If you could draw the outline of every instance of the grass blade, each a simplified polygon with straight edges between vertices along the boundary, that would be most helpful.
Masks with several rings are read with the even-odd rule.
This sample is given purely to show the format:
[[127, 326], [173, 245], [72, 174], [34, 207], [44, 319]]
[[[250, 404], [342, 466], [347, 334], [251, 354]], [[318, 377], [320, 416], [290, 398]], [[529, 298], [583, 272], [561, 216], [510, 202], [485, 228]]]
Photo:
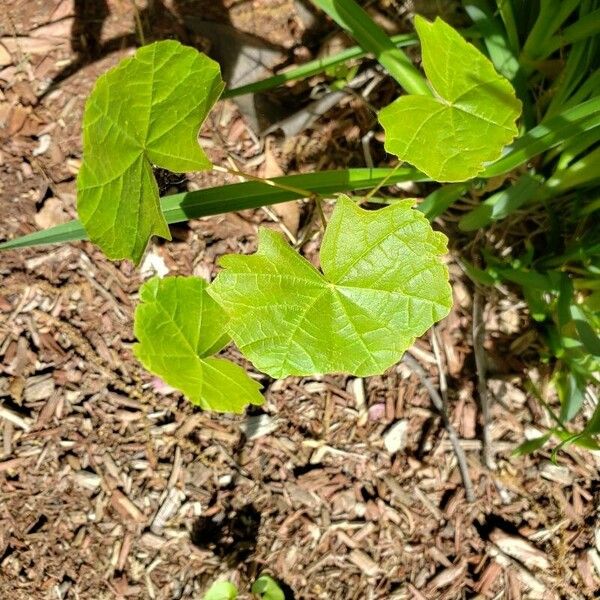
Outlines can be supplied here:
[[[269, 205], [301, 198], [300, 194], [285, 190], [261, 182], [252, 181], [215, 187], [163, 197], [161, 201], [162, 211], [168, 224], [186, 221], [190, 219]], [[348, 192], [375, 187], [384, 179], [388, 185], [400, 182], [415, 181], [428, 181], [427, 177], [415, 169], [406, 167], [398, 169], [384, 168], [369, 169], [361, 168], [286, 176], [272, 179], [276, 182], [305, 189], [323, 195], [329, 195], [341, 192]], [[20, 237], [0, 244], [0, 250], [4, 250], [88, 239], [84, 229], [79, 221], [75, 220], [68, 223]]]
[[497, 6], [499, 14], [503, 22], [506, 34], [511, 50], [517, 55], [520, 49], [520, 44], [518, 30], [516, 23], [514, 9], [512, 4], [512, 0], [497, 0]]
[[355, 39], [365, 51], [371, 52], [394, 79], [410, 94], [432, 95], [425, 79], [415, 67], [402, 50], [396, 47], [388, 36], [354, 0], [312, 0], [314, 4], [325, 12]]
[[466, 193], [469, 188], [469, 183], [462, 182], [443, 185], [435, 190], [426, 197], [417, 207], [429, 220], [433, 220], [444, 212], [455, 202]]
[[474, 209], [464, 215], [458, 223], [460, 231], [472, 231], [487, 226], [494, 221], [500, 220], [517, 210], [524, 204], [531, 200], [542, 184], [541, 178], [525, 173], [513, 185], [494, 194], [481, 203]]
[[581, 134], [600, 125], [600, 96], [566, 110], [556, 116], [541, 123], [529, 131], [523, 136], [517, 140], [502, 158], [487, 167], [480, 176], [485, 178], [492, 177], [506, 173], [525, 163], [535, 156], [552, 148], [568, 139]]
[[566, 28], [558, 35], [550, 39], [544, 49], [544, 55], [549, 56], [557, 50], [569, 44], [597, 35], [600, 31], [600, 9], [599, 9], [580, 18], [573, 24]]
[[[221, 98], [231, 98], [245, 94], [263, 92], [292, 81], [309, 77], [321, 73], [331, 67], [348, 61], [366, 56], [369, 53], [359, 46], [354, 46], [328, 57], [313, 60], [275, 75], [253, 83], [227, 90], [222, 94]], [[397, 48], [415, 45], [419, 42], [416, 34], [400, 34], [389, 38]]]

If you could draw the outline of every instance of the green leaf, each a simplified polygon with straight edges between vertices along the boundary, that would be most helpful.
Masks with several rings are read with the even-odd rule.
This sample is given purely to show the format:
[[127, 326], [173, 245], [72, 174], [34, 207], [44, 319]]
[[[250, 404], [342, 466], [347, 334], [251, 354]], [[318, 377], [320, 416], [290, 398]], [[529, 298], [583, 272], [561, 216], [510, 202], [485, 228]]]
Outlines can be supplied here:
[[251, 590], [253, 594], [260, 595], [262, 600], [285, 600], [285, 595], [276, 581], [268, 575], [262, 574], [254, 583]]
[[218, 581], [213, 584], [204, 597], [203, 600], [236, 600], [238, 596], [237, 588], [231, 583], [226, 581]]
[[513, 456], [523, 456], [534, 452], [539, 449], [551, 438], [552, 431], [541, 436], [526, 441], [522, 443], [512, 452]]
[[226, 334], [227, 316], [219, 306], [206, 292], [207, 285], [202, 279], [195, 277], [172, 277], [164, 279], [153, 278], [140, 288], [140, 302], [135, 311], [134, 331], [139, 342], [133, 346], [134, 354], [147, 369], [160, 377], [168, 384], [183, 392], [192, 403], [209, 410], [240, 413], [247, 404], [262, 404], [263, 398], [259, 391], [260, 385], [249, 377], [244, 369], [230, 361], [211, 356], [228, 344], [230, 337]]
[[151, 235], [157, 235], [170, 240], [169, 229], [161, 211], [158, 189], [152, 170], [153, 165], [178, 172], [209, 169], [212, 165], [197, 142], [198, 129], [223, 89], [219, 65], [194, 49], [169, 40], [140, 48], [133, 57], [126, 59], [98, 79], [86, 104], [83, 125], [83, 162], [77, 181], [79, 216], [90, 238], [111, 259], [129, 258], [138, 264]]
[[559, 397], [561, 404], [561, 409], [559, 418], [563, 422], [569, 421], [577, 415], [583, 405], [585, 392], [585, 381], [583, 381], [573, 373], [560, 371], [557, 374], [554, 381]]
[[462, 217], [459, 222], [459, 230], [464, 231], [471, 231], [488, 226], [494, 221], [501, 220], [514, 212], [533, 198], [542, 185], [542, 178], [525, 172], [520, 178], [507, 188], [493, 194]]
[[435, 322], [448, 314], [452, 302], [447, 269], [437, 256], [446, 252], [446, 237], [433, 231], [422, 214], [411, 208], [412, 200], [399, 202], [377, 211], [364, 211], [346, 196], [340, 196], [324, 237], [320, 253], [322, 273], [291, 248], [278, 233], [263, 228], [259, 234], [259, 251], [253, 256], [225, 256], [220, 263], [224, 268], [209, 290], [231, 317], [229, 330], [237, 346], [260, 370], [274, 377], [332, 372], [345, 372], [363, 376], [380, 373], [399, 360], [406, 349]]
[[485, 163], [498, 159], [504, 146], [511, 142], [518, 132], [515, 123], [521, 111], [521, 102], [517, 99], [510, 83], [496, 72], [491, 62], [440, 18], [431, 23], [417, 16], [415, 24], [421, 43], [424, 68], [436, 96], [432, 97], [416, 95], [402, 96], [379, 112], [379, 120], [385, 130], [386, 137], [385, 146], [387, 151], [412, 164], [437, 181], [463, 181], [474, 177], [484, 169]]
[[[259, 181], [247, 181], [247, 182], [223, 185], [161, 197], [161, 205], [164, 217], [169, 224], [181, 222], [196, 218], [270, 205], [302, 198], [303, 194]], [[415, 181], [429, 181], [427, 177], [412, 167], [400, 168], [358, 168], [299, 174], [273, 178], [273, 182], [279, 183], [286, 188], [290, 186], [295, 187], [326, 196], [341, 192], [369, 189], [385, 183], [389, 185], [400, 182]], [[19, 248], [74, 241], [86, 239], [86, 233], [79, 221], [75, 220], [0, 243], [0, 251]]]

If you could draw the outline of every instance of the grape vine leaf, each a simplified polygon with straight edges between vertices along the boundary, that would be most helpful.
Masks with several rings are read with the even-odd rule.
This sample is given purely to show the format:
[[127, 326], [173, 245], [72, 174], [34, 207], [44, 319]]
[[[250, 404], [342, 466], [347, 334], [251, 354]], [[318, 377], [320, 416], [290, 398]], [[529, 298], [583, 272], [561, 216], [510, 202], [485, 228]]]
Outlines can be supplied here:
[[385, 147], [388, 152], [413, 165], [437, 181], [463, 181], [474, 177], [483, 170], [486, 163], [500, 157], [503, 147], [512, 141], [518, 132], [515, 122], [521, 112], [521, 105], [509, 81], [496, 72], [491, 62], [449, 25], [439, 18], [432, 23], [416, 15], [415, 26], [421, 42], [423, 66], [435, 96], [403, 95], [379, 112], [379, 120], [385, 131]]
[[152, 234], [171, 240], [169, 230], [160, 208], [159, 193], [152, 169], [153, 165], [178, 172], [203, 170], [211, 167], [211, 163], [197, 142], [197, 131], [223, 90], [219, 65], [196, 50], [169, 39], [140, 48], [134, 55], [100, 77], [86, 103], [83, 121], [83, 162], [77, 179], [78, 213], [89, 237], [111, 259], [129, 258], [138, 264]]
[[183, 392], [192, 403], [209, 410], [240, 413], [247, 404], [262, 404], [263, 398], [259, 391], [261, 386], [247, 375], [243, 368], [226, 359], [216, 358], [213, 355], [227, 345], [230, 339], [226, 331], [227, 315], [206, 292], [207, 283], [197, 277], [172, 277], [161, 279], [155, 277], [144, 284], [140, 290], [140, 302], [135, 311], [134, 331], [139, 342], [133, 346], [133, 353], [147, 369], [162, 378], [166, 383]]
[[228, 314], [230, 334], [241, 351], [257, 368], [273, 377], [335, 372], [344, 372], [364, 376], [381, 373], [398, 360], [415, 339], [448, 313], [452, 302], [447, 269], [438, 256], [446, 251], [446, 237], [434, 231], [421, 213], [411, 208], [413, 200], [401, 201], [378, 211], [365, 211], [346, 196], [340, 196], [324, 236], [320, 253], [322, 273], [290, 247], [278, 233], [264, 228], [259, 233], [259, 247], [256, 254], [250, 256], [228, 255], [219, 261], [223, 269], [208, 289]]
[[238, 597], [238, 590], [232, 583], [225, 581], [216, 581], [210, 588], [203, 598], [203, 600], [236, 600]]

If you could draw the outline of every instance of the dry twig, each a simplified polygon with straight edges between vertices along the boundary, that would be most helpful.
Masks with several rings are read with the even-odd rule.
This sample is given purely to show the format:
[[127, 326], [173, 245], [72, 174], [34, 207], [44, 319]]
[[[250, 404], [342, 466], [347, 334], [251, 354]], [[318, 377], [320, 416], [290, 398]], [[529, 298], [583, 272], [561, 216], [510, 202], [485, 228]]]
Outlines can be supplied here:
[[468, 472], [468, 468], [465, 454], [458, 437], [456, 431], [451, 422], [447, 412], [446, 407], [440, 395], [425, 371], [421, 366], [410, 354], [406, 353], [402, 360], [413, 370], [427, 390], [434, 405], [440, 414], [444, 423], [448, 436], [457, 459], [459, 468], [465, 489], [465, 496], [468, 502], [473, 502], [475, 499], [474, 489]]
[[473, 310], [472, 329], [473, 345], [477, 375], [477, 388], [480, 401], [482, 416], [482, 434], [483, 448], [482, 453], [485, 466], [489, 469], [496, 469], [493, 453], [494, 454], [489, 431], [489, 398], [487, 389], [486, 374], [486, 363], [484, 351], [485, 325], [483, 318], [484, 300], [483, 296], [476, 286], [473, 301]]

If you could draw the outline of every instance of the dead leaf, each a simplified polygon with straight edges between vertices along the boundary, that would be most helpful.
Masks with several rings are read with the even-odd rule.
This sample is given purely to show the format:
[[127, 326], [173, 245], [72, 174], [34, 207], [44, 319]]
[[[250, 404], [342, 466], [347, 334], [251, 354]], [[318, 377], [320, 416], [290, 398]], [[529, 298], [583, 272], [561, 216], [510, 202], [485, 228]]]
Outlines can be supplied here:
[[11, 64], [12, 62], [12, 57], [11, 55], [5, 47], [4, 45], [0, 44], [0, 66], [3, 67]]
[[20, 105], [15, 105], [17, 106], [13, 106], [8, 119], [8, 123], [7, 128], [9, 136], [13, 136], [17, 133], [22, 129], [29, 114], [30, 110]]
[[490, 535], [491, 541], [505, 554], [517, 560], [529, 568], [537, 568], [543, 570], [549, 569], [549, 562], [545, 553], [535, 547], [527, 540], [521, 537], [509, 534], [499, 529], [494, 529]]
[[[295, 236], [298, 232], [300, 221], [300, 207], [297, 201], [293, 201], [285, 203], [273, 205], [272, 209], [291, 233]], [[265, 143], [265, 148], [264, 155], [265, 159], [260, 168], [260, 176], [267, 179], [281, 176], [285, 174], [281, 168], [273, 150], [275, 142], [273, 137], [267, 136]]]

